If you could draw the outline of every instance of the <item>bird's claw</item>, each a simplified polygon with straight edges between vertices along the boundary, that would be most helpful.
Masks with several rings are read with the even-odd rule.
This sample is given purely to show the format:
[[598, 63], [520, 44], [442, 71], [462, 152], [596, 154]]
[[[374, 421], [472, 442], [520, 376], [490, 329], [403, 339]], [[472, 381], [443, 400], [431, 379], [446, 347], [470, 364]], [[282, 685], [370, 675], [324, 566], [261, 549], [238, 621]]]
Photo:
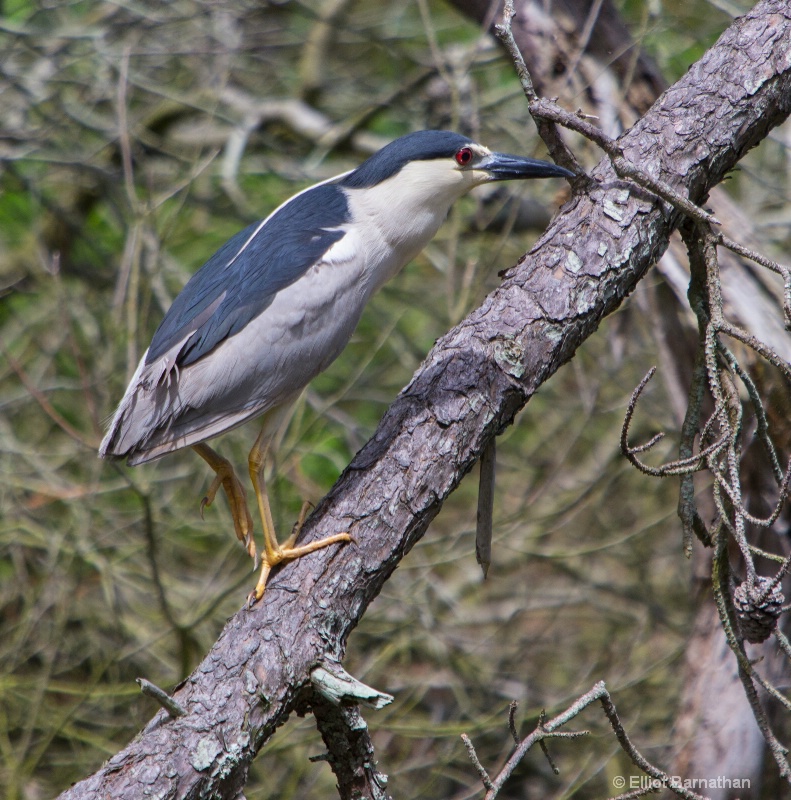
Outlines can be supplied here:
[[253, 571], [257, 570], [260, 564], [261, 560], [256, 548], [255, 542], [252, 537], [252, 530], [247, 535], [245, 542], [246, 548], [249, 556], [253, 559], [254, 563]]
[[272, 567], [272, 565], [265, 556], [262, 560], [262, 565], [261, 574], [258, 582], [253, 590], [249, 593], [245, 604], [248, 610], [252, 610], [256, 603], [260, 601], [264, 594], [267, 580]]
[[292, 541], [294, 534], [284, 545], [277, 545], [262, 558], [262, 568], [258, 583], [252, 592], [247, 596], [246, 605], [248, 610], [252, 609], [257, 602], [263, 597], [269, 575], [273, 567], [296, 560], [304, 556], [333, 544], [357, 542], [346, 532], [329, 536], [317, 541], [295, 548]]

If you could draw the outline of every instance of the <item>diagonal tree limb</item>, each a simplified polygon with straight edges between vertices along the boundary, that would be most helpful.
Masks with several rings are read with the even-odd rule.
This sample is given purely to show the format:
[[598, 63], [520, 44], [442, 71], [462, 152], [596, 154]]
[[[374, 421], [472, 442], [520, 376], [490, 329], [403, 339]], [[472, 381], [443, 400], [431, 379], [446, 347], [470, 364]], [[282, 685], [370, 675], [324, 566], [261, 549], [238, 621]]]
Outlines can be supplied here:
[[[199, 796], [238, 797], [255, 754], [293, 710], [313, 668], [326, 657], [341, 659], [348, 635], [398, 563], [422, 535], [444, 501], [476, 461], [488, 441], [509, 424], [532, 395], [620, 303], [664, 251], [681, 217], [646, 191], [616, 178], [608, 161], [596, 167], [591, 195], [572, 198], [537, 244], [475, 312], [439, 340], [410, 383], [391, 406], [370, 442], [361, 450], [305, 526], [303, 542], [348, 529], [357, 543], [311, 555], [274, 573], [263, 604], [233, 616], [206, 658], [172, 696], [188, 713], [174, 721], [160, 711], [133, 742], [90, 777], [63, 793], [62, 798], [150, 796], [195, 798]], [[791, 112], [791, 10], [785, 0], [764, 0], [749, 14], [735, 21], [712, 49], [619, 140], [625, 158], [699, 204], [740, 158]]]

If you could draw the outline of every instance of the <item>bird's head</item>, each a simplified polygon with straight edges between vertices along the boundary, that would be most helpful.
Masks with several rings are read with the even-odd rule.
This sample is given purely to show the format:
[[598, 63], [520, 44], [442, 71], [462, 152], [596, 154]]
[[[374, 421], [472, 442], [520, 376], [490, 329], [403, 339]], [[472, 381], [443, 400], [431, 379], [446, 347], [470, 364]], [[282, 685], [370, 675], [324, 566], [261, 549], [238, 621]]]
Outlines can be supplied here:
[[571, 172], [554, 164], [530, 158], [491, 151], [485, 146], [454, 132], [438, 130], [426, 130], [405, 135], [387, 145], [344, 178], [340, 184], [349, 189], [385, 189], [402, 198], [411, 197], [423, 203], [435, 203], [447, 206], [476, 186], [494, 181], [555, 177], [574, 177]]

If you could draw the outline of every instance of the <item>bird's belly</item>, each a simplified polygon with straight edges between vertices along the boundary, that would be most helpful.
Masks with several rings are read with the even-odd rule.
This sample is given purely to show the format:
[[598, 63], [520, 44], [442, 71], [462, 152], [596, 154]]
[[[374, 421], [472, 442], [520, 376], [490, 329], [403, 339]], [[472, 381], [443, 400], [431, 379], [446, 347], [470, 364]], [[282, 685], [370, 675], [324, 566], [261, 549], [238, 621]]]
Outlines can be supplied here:
[[247, 411], [262, 413], [298, 393], [314, 377], [329, 366], [349, 341], [367, 300], [366, 293], [361, 285], [359, 272], [350, 265], [320, 264], [310, 270], [298, 283], [281, 290], [263, 313], [213, 351], [212, 356], [194, 364], [189, 376], [210, 395], [194, 405], [208, 409], [224, 408], [226, 413]]

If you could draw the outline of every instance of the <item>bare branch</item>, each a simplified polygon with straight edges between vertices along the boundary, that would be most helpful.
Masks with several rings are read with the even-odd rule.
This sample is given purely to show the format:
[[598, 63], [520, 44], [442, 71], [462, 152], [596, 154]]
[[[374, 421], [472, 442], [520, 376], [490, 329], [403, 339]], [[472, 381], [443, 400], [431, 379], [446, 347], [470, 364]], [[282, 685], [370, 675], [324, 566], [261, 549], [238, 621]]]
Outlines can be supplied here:
[[[565, 732], [557, 730], [576, 717], [589, 706], [599, 700], [622, 749], [643, 773], [656, 781], [660, 785], [686, 800], [707, 800], [700, 795], [680, 785], [667, 773], [648, 762], [631, 742], [620, 721], [615, 707], [604, 683], [600, 681], [588, 692], [580, 697], [562, 713], [547, 722], [543, 711], [535, 730], [520, 742], [496, 777], [492, 779], [481, 763], [467, 734], [461, 736], [473, 764], [487, 790], [484, 800], [494, 800], [515, 769], [527, 753], [536, 743], [540, 745], [553, 770], [557, 774], [558, 770], [545, 748], [547, 739], [575, 739], [588, 735], [588, 731]], [[619, 797], [639, 797], [646, 794], [646, 790], [642, 788]], [[509, 710], [509, 727], [513, 736], [513, 711], [516, 703], [512, 703]]]
[[533, 105], [539, 102], [528, 68], [513, 36], [512, 27], [512, 22], [515, 15], [513, 0], [507, 0], [504, 4], [502, 24], [495, 26], [495, 33], [500, 38], [513, 60], [517, 74], [528, 102], [528, 109], [536, 124], [538, 132], [556, 163], [560, 164], [573, 172], [578, 176], [584, 176], [584, 171], [571, 150], [567, 147], [554, 123], [533, 112]]
[[496, 439], [493, 438], [486, 446], [481, 456], [479, 464], [480, 473], [479, 482], [478, 505], [476, 519], [476, 559], [482, 570], [484, 578], [486, 579], [491, 562], [491, 546], [493, 530], [493, 518], [496, 464]]
[[[650, 467], [637, 459], [636, 454], [648, 451], [665, 437], [665, 433], [659, 433], [653, 436], [648, 442], [638, 446], [632, 446], [628, 444], [628, 433], [637, 403], [645, 387], [656, 372], [656, 367], [652, 367], [633, 392], [629, 402], [623, 423], [620, 442], [621, 452], [636, 468], [648, 475], [656, 477], [664, 477], [676, 475], [689, 475], [706, 467], [707, 459], [720, 451], [726, 445], [726, 440], [722, 438], [716, 441], [697, 454], [673, 461], [659, 467]], [[712, 420], [718, 416], [715, 410]]]
[[468, 753], [468, 755], [480, 778], [483, 784], [484, 788], [490, 791], [495, 789], [488, 773], [481, 763], [478, 757], [472, 742], [467, 734], [461, 734], [462, 740]]
[[512, 701], [509, 707], [509, 730], [513, 739], [515, 744], [518, 745], [520, 741], [516, 725], [515, 716], [519, 705], [517, 701]]

